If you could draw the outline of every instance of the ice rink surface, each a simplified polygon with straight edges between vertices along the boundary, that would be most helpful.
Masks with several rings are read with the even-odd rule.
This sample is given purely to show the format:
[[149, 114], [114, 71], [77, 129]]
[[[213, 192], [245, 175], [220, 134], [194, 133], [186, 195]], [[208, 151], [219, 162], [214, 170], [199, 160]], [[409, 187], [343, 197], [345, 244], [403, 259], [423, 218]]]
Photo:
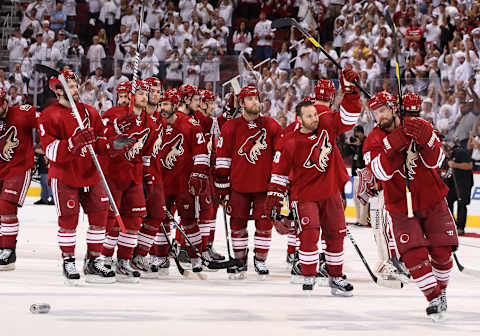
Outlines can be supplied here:
[[[300, 285], [289, 284], [290, 277], [285, 265], [286, 238], [275, 233], [268, 262], [271, 274], [267, 281], [258, 281], [254, 272], [250, 253], [248, 279], [243, 281], [230, 281], [224, 270], [208, 273], [208, 280], [186, 280], [181, 277], [172, 262], [169, 277], [159, 280], [142, 279], [139, 284], [92, 285], [83, 283], [80, 287], [66, 287], [63, 282], [59, 249], [56, 238], [57, 225], [55, 208], [51, 206], [34, 206], [31, 197], [19, 212], [20, 234], [17, 249], [17, 269], [12, 272], [0, 272], [0, 335], [60, 335], [64, 336], [129, 335], [246, 335], [250, 336], [259, 335], [400, 335], [404, 336], [421, 335], [480, 335], [480, 280], [462, 274], [454, 267], [448, 292], [448, 321], [435, 324], [425, 317], [426, 300], [413, 283], [400, 290], [377, 287], [371, 280], [347, 237], [345, 241], [345, 271], [355, 288], [353, 298], [332, 297], [328, 288], [316, 287], [311, 297], [304, 296]], [[480, 239], [462, 237], [460, 241], [472, 246], [461, 245], [458, 255], [462, 263], [472, 268], [480, 269]], [[371, 229], [351, 227], [351, 232], [373, 268], [377, 259]], [[86, 217], [81, 216], [77, 242], [77, 268], [82, 269], [85, 250]], [[223, 221], [220, 215], [217, 225], [216, 248], [219, 252], [226, 253]], [[35, 315], [30, 313], [29, 306], [34, 303], [47, 303], [51, 305], [51, 313]], [[250, 239], [251, 251], [254, 242]]]

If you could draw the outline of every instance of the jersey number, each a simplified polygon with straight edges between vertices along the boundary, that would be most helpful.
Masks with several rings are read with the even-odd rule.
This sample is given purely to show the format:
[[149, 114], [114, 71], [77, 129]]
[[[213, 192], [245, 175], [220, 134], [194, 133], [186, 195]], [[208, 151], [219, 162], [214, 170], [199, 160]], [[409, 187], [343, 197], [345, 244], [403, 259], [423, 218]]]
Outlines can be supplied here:
[[198, 144], [201, 144], [205, 142], [205, 139], [202, 133], [196, 133], [197, 141]]

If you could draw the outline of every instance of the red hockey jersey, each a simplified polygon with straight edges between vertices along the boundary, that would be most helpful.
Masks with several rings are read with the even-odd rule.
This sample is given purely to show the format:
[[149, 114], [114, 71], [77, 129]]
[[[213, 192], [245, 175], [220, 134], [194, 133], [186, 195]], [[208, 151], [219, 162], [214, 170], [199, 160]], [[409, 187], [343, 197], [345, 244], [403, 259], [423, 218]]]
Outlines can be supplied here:
[[[44, 110], [39, 117], [38, 122], [41, 143], [46, 156], [49, 160], [49, 177], [60, 179], [64, 183], [73, 187], [91, 186], [101, 180], [88, 150], [85, 146], [78, 156], [73, 154], [68, 150], [68, 139], [80, 129], [77, 121], [74, 116], [71, 108], [67, 108], [57, 102]], [[110, 143], [105, 137], [105, 127], [96, 109], [86, 104], [76, 103], [76, 105], [84, 126], [93, 128], [97, 139], [94, 148], [97, 154], [103, 155], [108, 151]]]
[[[106, 175], [109, 180], [115, 179], [116, 183], [128, 184], [132, 182], [138, 184], [142, 183], [144, 166], [149, 167], [153, 148], [157, 136], [156, 131], [158, 127], [152, 118], [144, 111], [137, 117], [135, 127], [131, 130], [127, 134], [133, 141], [129, 148], [122, 156], [112, 157], [104, 157], [103, 164], [106, 170]], [[115, 120], [121, 118], [130, 112], [128, 106], [115, 106], [108, 110], [103, 114], [103, 118], [107, 125], [106, 135], [110, 137], [116, 134], [115, 125]]]
[[209, 157], [205, 139], [202, 130], [196, 121], [190, 117], [186, 116], [180, 112], [176, 112], [177, 120], [171, 125], [166, 125], [164, 136], [156, 158], [159, 159], [163, 167], [163, 175], [165, 190], [165, 194], [175, 194], [188, 192], [188, 183], [189, 177], [192, 171], [202, 172], [206, 174], [209, 166]]
[[[445, 157], [441, 143], [435, 134], [426, 147], [421, 147], [412, 141], [407, 151], [407, 165], [410, 177], [410, 187], [412, 195], [413, 210], [424, 209], [444, 198], [448, 192], [448, 188], [443, 182], [436, 171], [440, 167]], [[379, 181], [381, 181], [384, 191], [385, 204], [388, 211], [398, 213], [407, 213], [404, 159], [404, 153], [399, 153], [392, 159], [386, 159], [384, 152], [384, 138], [389, 134], [376, 125], [365, 141], [363, 150], [365, 163]]]
[[22, 175], [25, 171], [34, 167], [33, 134], [33, 130], [37, 125], [37, 113], [35, 108], [29, 105], [22, 105], [20, 106], [9, 106], [6, 118], [0, 120], [0, 180], [10, 177]]
[[260, 116], [259, 118], [253, 121], [247, 121], [243, 116], [229, 120], [225, 123], [221, 130], [221, 136], [218, 141], [217, 150], [216, 168], [215, 172], [216, 176], [230, 177], [231, 188], [236, 191], [244, 193], [262, 192], [266, 192], [268, 183], [270, 179], [270, 175], [275, 146], [275, 142], [282, 130], [280, 125], [271, 117]]
[[161, 147], [162, 147], [165, 134], [165, 130], [167, 125], [164, 117], [158, 112], [157, 112], [151, 117], [156, 124], [156, 128], [154, 132], [155, 136], [150, 163], [150, 166], [144, 166], [145, 172], [152, 174], [155, 178], [155, 183], [162, 183], [163, 179], [163, 166], [159, 157]]
[[304, 134], [298, 129], [285, 135], [276, 153], [272, 169], [271, 183], [286, 187], [291, 178], [291, 199], [301, 201], [315, 201], [327, 199], [342, 189], [349, 178], [342, 158], [336, 143], [337, 136], [351, 129], [357, 121], [361, 111], [361, 105], [359, 99], [343, 98], [339, 112], [333, 112], [328, 106], [315, 105], [320, 116], [318, 129], [316, 133]]

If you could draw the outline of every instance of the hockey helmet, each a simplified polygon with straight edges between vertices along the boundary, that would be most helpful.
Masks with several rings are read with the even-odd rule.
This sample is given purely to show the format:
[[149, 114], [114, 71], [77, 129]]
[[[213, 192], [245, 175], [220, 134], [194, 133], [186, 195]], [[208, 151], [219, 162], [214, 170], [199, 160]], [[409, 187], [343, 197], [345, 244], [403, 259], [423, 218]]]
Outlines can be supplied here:
[[420, 96], [418, 94], [414, 93], [409, 93], [403, 96], [403, 106], [405, 110], [406, 114], [413, 116], [418, 116], [421, 110], [422, 100]]
[[193, 86], [188, 84], [184, 84], [179, 87], [177, 91], [177, 94], [180, 100], [183, 100], [185, 96], [186, 97], [190, 97], [198, 93], [198, 92], [197, 88]]
[[[60, 81], [57, 77], [52, 76], [49, 80], [49, 87], [54, 93], [56, 89], [60, 87], [62, 89], [62, 85]], [[77, 75], [72, 71], [68, 70], [64, 70], [60, 72], [64, 77], [67, 82], [70, 78], [74, 80], [78, 83], [79, 79]]]
[[260, 95], [258, 89], [254, 86], [252, 84], [241, 89], [240, 93], [239, 93], [238, 97], [240, 101], [243, 101], [245, 97], [250, 96], [255, 96], [259, 97]]
[[233, 114], [235, 110], [235, 98], [234, 93], [227, 93], [227, 94], [225, 97], [225, 102], [224, 111], [228, 114]]
[[311, 96], [307, 96], [303, 98], [303, 102], [307, 102], [308, 100], [308, 102], [315, 103], [315, 100], [317, 100], [313, 97]]
[[131, 82], [127, 81], [125, 81], [118, 84], [116, 90], [117, 94], [122, 93], [127, 93], [131, 92]]
[[177, 93], [177, 89], [173, 88], [166, 90], [163, 94], [160, 99], [160, 102], [164, 101], [168, 101], [171, 102], [172, 105], [177, 105], [179, 102], [179, 97]]
[[135, 85], [136, 91], [140, 90], [144, 90], [148, 92], [150, 87], [146, 81], [140, 80], [136, 80]]
[[386, 91], [382, 91], [377, 93], [372, 97], [370, 98], [368, 102], [368, 106], [370, 110], [374, 110], [385, 105], [395, 104], [396, 100], [395, 96]]
[[3, 103], [6, 99], [6, 93], [4, 89], [0, 87], [0, 103]]
[[314, 89], [315, 95], [315, 99], [318, 100], [327, 101], [331, 101], [334, 96], [336, 92], [336, 88], [331, 80], [321, 79], [317, 81], [317, 82]]
[[155, 77], [149, 77], [144, 80], [150, 88], [153, 87], [159, 87], [162, 93], [164, 90], [163, 82], [159, 79]]
[[200, 96], [202, 102], [205, 102], [211, 100], [215, 100], [215, 95], [211, 92], [208, 90], [207, 90], [201, 89], [203, 90], [198, 90], [198, 92]]

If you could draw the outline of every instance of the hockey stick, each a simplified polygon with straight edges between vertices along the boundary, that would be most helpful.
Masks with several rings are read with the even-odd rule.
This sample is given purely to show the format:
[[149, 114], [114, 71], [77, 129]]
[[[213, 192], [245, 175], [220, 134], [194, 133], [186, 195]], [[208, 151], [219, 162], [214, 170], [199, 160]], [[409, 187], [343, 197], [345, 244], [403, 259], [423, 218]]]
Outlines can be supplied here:
[[[404, 124], [404, 117], [403, 102], [400, 76], [399, 67], [398, 55], [397, 34], [396, 27], [388, 11], [386, 11], [384, 16], [387, 23], [391, 29], [393, 33], [393, 39], [395, 59], [396, 74], [398, 90], [399, 105], [401, 125], [403, 128]], [[406, 187], [406, 197], [408, 218], [413, 218], [413, 211], [412, 198], [410, 188], [410, 176], [408, 168], [407, 158], [407, 154], [405, 151], [404, 158], [405, 179]]]
[[376, 284], [380, 286], [385, 287], [396, 289], [400, 289], [403, 288], [404, 284], [400, 281], [396, 280], [387, 280], [377, 277], [372, 271], [368, 263], [364, 257], [353, 236], [347, 226], [346, 229], [346, 233], [354, 247], [357, 253], [361, 259], [371, 278]]
[[210, 269], [223, 269], [233, 267], [239, 267], [243, 266], [243, 262], [235, 259], [229, 260], [230, 261], [220, 262], [210, 261], [203, 257], [194, 244], [192, 243], [187, 235], [172, 215], [167, 211], [167, 215], [171, 221], [176, 224], [176, 229], [184, 236], [186, 241], [191, 247], [194, 251], [196, 256], [201, 259], [204, 264]]
[[[327, 57], [339, 70], [343, 70], [340, 64], [316, 41], [314, 37], [309, 33], [293, 18], [281, 18], [273, 21], [271, 27], [274, 28], [283, 28], [293, 26], [304, 35], [306, 39], [307, 39]], [[356, 81], [352, 83], [369, 99], [371, 98], [370, 93], [365, 89]]]
[[[40, 64], [35, 64], [35, 70], [39, 72], [44, 73], [50, 78], [52, 76], [58, 77], [58, 78], [64, 87], [68, 99], [72, 109], [74, 116], [78, 123], [80, 129], [84, 129], [83, 121], [80, 116], [72, 95], [69, 89], [66, 81], [64, 77], [61, 73], [56, 70], [44, 65]], [[126, 229], [114, 199], [104, 175], [103, 171], [100, 165], [96, 154], [91, 144], [86, 146], [88, 149], [94, 164], [100, 177], [103, 184], [116, 219], [122, 232], [126, 233]]]
[[229, 260], [233, 260], [234, 259], [231, 254], [230, 242], [229, 235], [228, 225], [227, 220], [226, 209], [226, 202], [222, 204], [222, 207], [223, 215], [225, 230], [225, 235], [226, 239], [227, 249]]
[[455, 252], [452, 252], [455, 262], [456, 263], [458, 268], [462, 273], [475, 277], [480, 278], [480, 270], [477, 270], [465, 267], [461, 264], [460, 263], [457, 256]]
[[134, 102], [134, 98], [136, 91], [136, 82], [138, 78], [138, 71], [140, 56], [140, 49], [141, 43], [142, 29], [144, 18], [144, 0], [142, 0], [140, 10], [140, 18], [138, 36], [137, 44], [136, 49], [135, 61], [134, 65], [133, 74], [132, 86], [130, 98], [129, 110], [130, 114], [133, 110]]
[[[182, 276], [189, 277], [190, 275], [190, 271], [184, 269], [181, 265], [178, 259], [178, 253], [177, 255], [176, 252], [174, 257], [175, 263], [179, 272]], [[169, 246], [170, 250], [175, 251], [166, 231], [163, 221], [161, 224], [161, 228]]]

